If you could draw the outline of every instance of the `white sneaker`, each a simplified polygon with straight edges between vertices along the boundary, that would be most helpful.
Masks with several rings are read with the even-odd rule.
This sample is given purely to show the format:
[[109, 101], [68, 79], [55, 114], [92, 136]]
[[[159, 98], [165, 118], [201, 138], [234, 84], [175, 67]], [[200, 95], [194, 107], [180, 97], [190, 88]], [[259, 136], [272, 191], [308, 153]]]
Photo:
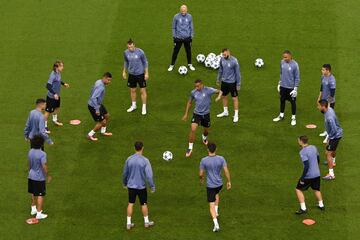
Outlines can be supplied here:
[[329, 139], [327, 138], [329, 138], [327, 134], [325, 138], [323, 141], [324, 144], [327, 144]]
[[37, 209], [36, 208], [31, 210], [31, 215], [36, 215], [37, 213]]
[[214, 226], [213, 231], [214, 232], [218, 232], [220, 229], [220, 227], [218, 226]]
[[220, 118], [229, 116], [229, 113], [224, 111], [224, 112], [221, 113], [216, 116]]
[[37, 212], [36, 219], [40, 220], [43, 219], [47, 218], [48, 215], [46, 214], [41, 213], [43, 212]]
[[170, 72], [173, 70], [174, 66], [175, 65], [170, 65], [168, 69], [169, 73]]
[[191, 71], [195, 71], [195, 69], [193, 65], [192, 64], [188, 64], [188, 66]]
[[128, 109], [127, 110], [128, 113], [135, 111], [133, 110], [136, 110], [137, 107], [136, 106], [132, 106]]
[[323, 131], [325, 132], [320, 133], [319, 136], [322, 137], [326, 137], [327, 135], [327, 131]]
[[278, 122], [284, 119], [285, 118], [280, 116], [280, 115], [272, 120], [274, 121], [272, 122]]
[[291, 121], [291, 125], [294, 126], [296, 125], [296, 118], [293, 118]]
[[234, 115], [233, 120], [234, 123], [237, 123], [239, 119], [238, 115]]
[[147, 113], [147, 112], [146, 108], [142, 108], [142, 115], [146, 115]]

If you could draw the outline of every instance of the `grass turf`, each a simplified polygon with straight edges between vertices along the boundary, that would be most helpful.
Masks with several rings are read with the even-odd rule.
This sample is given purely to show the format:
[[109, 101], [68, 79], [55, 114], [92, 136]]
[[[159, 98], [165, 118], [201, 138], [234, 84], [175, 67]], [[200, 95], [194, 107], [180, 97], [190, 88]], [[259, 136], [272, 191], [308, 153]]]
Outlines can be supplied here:
[[[194, 63], [197, 70], [184, 77], [166, 71], [172, 51], [171, 22], [181, 3], [174, 1], [66, 1], [60, 2], [15, 0], [2, 2], [0, 34], [1, 57], [0, 61], [2, 134], [0, 151], [2, 158], [0, 181], [1, 197], [1, 234], [3, 239], [138, 239], [293, 239], [355, 239], [359, 237], [359, 163], [356, 159], [359, 153], [358, 97], [357, 90], [360, 86], [356, 78], [359, 74], [356, 57], [359, 53], [359, 5], [356, 0], [342, 1], [221, 1], [187, 1], [195, 22], [195, 38], [193, 44], [193, 54], [213, 52], [218, 53], [222, 47], [229, 47], [240, 62], [243, 81], [240, 93], [240, 122], [234, 126], [229, 119], [215, 119], [215, 113], [221, 111], [221, 104], [212, 104], [212, 131], [209, 139], [219, 144], [218, 153], [227, 159], [232, 174], [233, 190], [223, 191], [220, 209], [221, 232], [215, 235], [211, 233], [212, 223], [209, 217], [204, 188], [199, 186], [197, 176], [199, 159], [207, 154], [198, 134], [192, 159], [184, 159], [189, 123], [180, 121], [186, 100], [196, 77], [204, 79], [207, 85], [214, 86], [216, 73]], [[292, 214], [298, 207], [293, 189], [301, 172], [296, 135], [308, 134], [312, 143], [317, 145], [321, 152], [324, 148], [318, 135], [323, 127], [323, 116], [314, 108], [318, 93], [320, 68], [323, 63], [331, 63], [338, 81], [336, 112], [345, 131], [345, 136], [339, 147], [335, 181], [321, 184], [327, 212], [321, 213], [314, 208], [315, 202], [311, 192], [306, 194], [309, 213], [306, 217], [314, 218], [317, 222], [313, 227], [305, 227], [301, 222], [303, 218]], [[51, 127], [55, 146], [46, 148], [53, 181], [48, 186], [45, 208], [50, 217], [34, 227], [26, 225], [25, 220], [29, 215], [29, 197], [27, 193], [26, 176], [28, 144], [23, 141], [22, 133], [27, 114], [33, 107], [34, 99], [45, 96], [45, 84], [53, 61], [58, 58], [65, 60], [63, 79], [71, 83], [71, 89], [62, 89], [62, 112], [59, 118], [65, 122], [79, 117], [83, 122], [80, 126]], [[137, 226], [131, 233], [125, 230], [125, 213], [127, 193], [121, 186], [121, 173], [124, 161], [132, 152], [132, 143], [139, 138], [145, 142], [145, 155], [151, 159], [158, 191], [149, 197], [150, 217], [157, 222], [152, 230], [143, 230], [139, 208], [135, 209], [134, 220]], [[129, 37], [133, 38], [146, 53], [150, 63], [149, 98], [149, 114], [144, 118], [137, 112], [128, 115], [129, 96], [125, 81], [121, 80], [122, 52]], [[289, 103], [286, 110], [287, 120], [275, 125], [271, 120], [278, 112], [277, 86], [280, 55], [284, 49], [291, 49], [300, 66], [301, 78], [298, 101], [298, 125], [293, 129], [289, 123]], [[87, 110], [86, 104], [91, 86], [105, 70], [114, 73], [113, 83], [107, 88], [105, 103], [111, 115], [109, 129], [114, 133], [113, 137], [91, 144], [84, 136], [94, 124]], [[175, 159], [168, 163], [160, 159], [164, 150], [172, 150]], [[253, 60], [261, 56], [267, 65], [261, 70], [254, 69]], [[312, 122], [320, 127], [316, 130], [306, 130], [303, 125]], [[183, 48], [176, 65], [186, 64]]]

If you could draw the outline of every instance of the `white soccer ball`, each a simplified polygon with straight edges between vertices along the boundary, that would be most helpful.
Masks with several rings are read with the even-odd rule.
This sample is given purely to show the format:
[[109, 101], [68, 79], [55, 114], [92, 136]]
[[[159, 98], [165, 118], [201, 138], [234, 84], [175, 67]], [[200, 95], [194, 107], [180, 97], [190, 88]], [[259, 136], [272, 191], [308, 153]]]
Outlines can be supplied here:
[[205, 66], [209, 68], [210, 68], [213, 61], [209, 59], [206, 59], [205, 62]]
[[206, 58], [204, 54], [198, 54], [196, 58], [199, 63], [203, 63], [204, 62]]
[[262, 68], [260, 67], [264, 66], [264, 62], [263, 59], [259, 58], [258, 57], [255, 61], [255, 66], [258, 68]]
[[165, 151], [163, 154], [163, 158], [165, 161], [169, 161], [173, 159], [173, 154], [169, 151]]
[[216, 55], [215, 53], [209, 53], [207, 56], [207, 58], [212, 59], [213, 59], [217, 56]]
[[188, 71], [188, 70], [186, 66], [180, 66], [178, 70], [178, 71], [180, 75], [186, 75]]
[[211, 67], [214, 69], [218, 69], [220, 65], [220, 62], [218, 61], [215, 61], [211, 62]]

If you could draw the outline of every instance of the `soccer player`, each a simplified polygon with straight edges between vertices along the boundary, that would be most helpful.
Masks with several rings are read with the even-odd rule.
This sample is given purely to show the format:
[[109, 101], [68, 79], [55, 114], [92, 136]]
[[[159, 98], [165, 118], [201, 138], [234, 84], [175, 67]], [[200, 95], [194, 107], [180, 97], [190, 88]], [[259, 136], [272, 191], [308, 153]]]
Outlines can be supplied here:
[[[330, 108], [334, 109], [335, 103], [335, 99], [336, 81], [334, 76], [331, 71], [331, 65], [329, 64], [325, 64], [322, 66], [321, 73], [322, 71], [321, 82], [320, 93], [317, 100], [317, 104], [321, 99], [326, 99], [330, 104]], [[321, 137], [325, 137], [323, 143], [327, 143], [328, 141], [328, 135], [326, 131], [320, 134]]]
[[295, 213], [299, 215], [306, 213], [307, 211], [304, 194], [302, 193], [310, 187], [314, 190], [314, 193], [318, 201], [318, 208], [321, 210], [325, 210], [320, 189], [320, 176], [319, 163], [320, 159], [318, 151], [316, 147], [308, 144], [308, 136], [300, 136], [298, 139], [298, 143], [301, 147], [300, 154], [301, 160], [303, 164], [303, 171], [301, 176], [297, 184], [296, 189], [296, 193], [298, 200], [300, 204], [300, 209]]
[[[24, 131], [25, 140], [30, 141], [31, 147], [32, 149], [32, 141], [31, 141], [34, 137], [35, 136], [39, 135], [43, 137], [43, 139], [47, 141], [47, 143], [51, 145], [54, 144], [50, 137], [49, 136], [46, 132], [45, 123], [45, 119], [43, 113], [45, 109], [46, 105], [46, 101], [43, 99], [37, 99], [36, 102], [36, 108], [30, 112], [29, 117], [28, 117]], [[41, 149], [44, 150], [44, 146], [42, 144]]]
[[47, 157], [46, 153], [43, 151], [41, 149], [44, 143], [43, 136], [39, 135], [35, 135], [31, 140], [31, 149], [28, 154], [29, 165], [28, 182], [28, 191], [31, 195], [31, 215], [36, 215], [36, 219], [45, 219], [48, 215], [43, 213], [43, 208], [44, 198], [46, 194], [46, 177], [49, 183], [51, 178], [48, 174]]
[[199, 175], [201, 185], [204, 180], [205, 171], [206, 172], [206, 176], [207, 198], [209, 203], [210, 213], [213, 220], [214, 224], [213, 232], [216, 232], [220, 230], [219, 224], [217, 218], [219, 216], [218, 211], [219, 204], [220, 198], [219, 194], [223, 186], [221, 171], [223, 168], [227, 180], [226, 187], [228, 191], [231, 188], [230, 173], [227, 166], [226, 160], [221, 156], [216, 155], [216, 145], [213, 143], [208, 143], [208, 156], [202, 159], [200, 163], [200, 168]]
[[89, 132], [87, 136], [89, 140], [93, 141], [97, 141], [99, 139], [94, 137], [95, 133], [100, 129], [101, 134], [104, 136], [112, 136], [112, 132], [106, 132], [106, 128], [109, 121], [109, 114], [103, 104], [103, 100], [105, 93], [105, 86], [111, 83], [112, 78], [112, 74], [110, 72], [106, 72], [101, 79], [96, 81], [91, 91], [90, 97], [88, 101], [88, 108], [95, 122], [97, 122], [94, 128]]
[[326, 147], [326, 157], [328, 164], [329, 173], [325, 176], [322, 178], [325, 180], [331, 180], [335, 179], [335, 177], [333, 167], [336, 166], [336, 150], [338, 145], [340, 141], [343, 136], [343, 130], [340, 125], [336, 115], [333, 108], [329, 107], [329, 102], [325, 99], [323, 99], [319, 101], [319, 105], [318, 107], [320, 111], [324, 114], [325, 120], [325, 130], [327, 131], [328, 137], [328, 143]]
[[179, 51], [183, 43], [185, 48], [187, 57], [188, 66], [190, 70], [195, 71], [194, 65], [193, 67], [192, 62], [191, 50], [192, 40], [194, 36], [194, 29], [192, 16], [188, 12], [187, 6], [183, 4], [180, 8], [180, 13], [176, 14], [173, 19], [172, 27], [172, 31], [174, 46], [172, 57], [171, 64], [168, 69], [168, 71], [172, 71], [174, 67], [177, 57]]
[[146, 179], [150, 186], [152, 194], [155, 192], [155, 185], [153, 179], [153, 175], [152, 168], [150, 162], [147, 158], [143, 156], [144, 147], [142, 142], [137, 141], [134, 145], [136, 152], [127, 159], [123, 170], [123, 186], [128, 189], [128, 196], [127, 219], [127, 229], [129, 230], [134, 227], [134, 223], [131, 222], [131, 218], [133, 213], [133, 207], [137, 196], [139, 199], [144, 219], [144, 225], [146, 229], [154, 225], [154, 222], [149, 220], [148, 212], [149, 212], [147, 204], [147, 198]]
[[148, 67], [148, 63], [147, 59], [143, 50], [135, 47], [135, 42], [131, 39], [127, 43], [127, 49], [124, 53], [124, 57], [123, 78], [125, 80], [127, 79], [127, 75], [126, 70], [129, 73], [127, 86], [130, 88], [130, 92], [132, 104], [131, 105], [127, 112], [132, 112], [137, 108], [136, 103], [136, 88], [139, 84], [141, 94], [142, 104], [142, 115], [146, 115], [147, 111], [146, 109], [147, 97], [146, 86], [146, 82], [149, 78]]
[[48, 134], [49, 132], [47, 123], [49, 115], [52, 114], [52, 120], [55, 125], [59, 126], [63, 126], [63, 123], [59, 122], [58, 119], [58, 114], [60, 110], [60, 92], [61, 86], [62, 84], [65, 88], [69, 88], [70, 86], [69, 84], [62, 81], [61, 78], [61, 74], [64, 68], [64, 64], [62, 60], [57, 60], [53, 65], [53, 70], [50, 75], [47, 83], [46, 87], [48, 90], [46, 101], [46, 110], [44, 115], [45, 117], [45, 126], [47, 130]]
[[223, 93], [223, 98], [222, 96], [224, 111], [216, 116], [218, 117], [225, 117], [229, 115], [228, 108], [228, 102], [227, 95], [230, 93], [232, 97], [234, 105], [234, 112], [233, 121], [234, 123], [238, 122], [238, 104], [239, 106], [238, 97], [238, 90], [240, 90], [241, 79], [240, 68], [238, 61], [235, 57], [231, 56], [230, 51], [227, 47], [222, 50], [222, 57], [220, 61], [220, 66], [218, 71], [217, 82], [218, 86], [221, 82], [221, 90]]
[[281, 60], [280, 67], [280, 80], [278, 84], [277, 89], [280, 94], [280, 112], [279, 116], [273, 119], [274, 123], [280, 121], [284, 119], [285, 104], [286, 100], [291, 102], [292, 108], [292, 112], [291, 125], [294, 126], [296, 125], [296, 99], [298, 92], [298, 88], [300, 80], [300, 75], [299, 66], [296, 61], [292, 59], [292, 55], [289, 50], [285, 50], [282, 55], [283, 59]]
[[192, 153], [196, 130], [199, 124], [204, 128], [202, 136], [202, 140], [205, 145], [207, 145], [208, 141], [207, 139], [210, 126], [210, 114], [211, 96], [215, 93], [219, 94], [215, 101], [219, 101], [222, 95], [222, 91], [209, 87], [204, 86], [201, 79], [197, 79], [195, 82], [195, 89], [192, 91], [186, 106], [185, 114], [181, 120], [186, 121], [188, 117], [188, 113], [194, 100], [196, 105], [194, 111], [191, 126], [191, 130], [189, 134], [189, 146], [186, 152], [186, 157], [190, 157]]

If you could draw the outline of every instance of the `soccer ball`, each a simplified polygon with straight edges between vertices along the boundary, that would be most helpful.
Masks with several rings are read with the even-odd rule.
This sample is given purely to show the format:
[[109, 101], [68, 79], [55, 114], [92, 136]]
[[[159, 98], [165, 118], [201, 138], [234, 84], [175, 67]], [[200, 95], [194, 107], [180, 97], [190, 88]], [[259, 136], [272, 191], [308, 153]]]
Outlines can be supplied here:
[[211, 67], [214, 69], [218, 69], [220, 65], [219, 61], [216, 60], [216, 61], [211, 62]]
[[173, 154], [169, 151], [165, 151], [163, 154], [163, 158], [165, 161], [169, 161], [173, 159]]
[[264, 62], [263, 59], [259, 58], [258, 57], [255, 61], [255, 66], [258, 68], [262, 68], [260, 67], [264, 66]]
[[209, 68], [209, 66], [210, 68], [213, 61], [209, 59], [206, 59], [205, 62], [205, 66]]
[[178, 70], [179, 74], [182, 75], [186, 75], [188, 71], [188, 69], [184, 66], [180, 66]]
[[203, 63], [204, 62], [206, 58], [204, 54], [198, 54], [196, 58], [199, 63]]
[[214, 53], [209, 53], [207, 56], [208, 59], [214, 59], [216, 56], [216, 54]]

